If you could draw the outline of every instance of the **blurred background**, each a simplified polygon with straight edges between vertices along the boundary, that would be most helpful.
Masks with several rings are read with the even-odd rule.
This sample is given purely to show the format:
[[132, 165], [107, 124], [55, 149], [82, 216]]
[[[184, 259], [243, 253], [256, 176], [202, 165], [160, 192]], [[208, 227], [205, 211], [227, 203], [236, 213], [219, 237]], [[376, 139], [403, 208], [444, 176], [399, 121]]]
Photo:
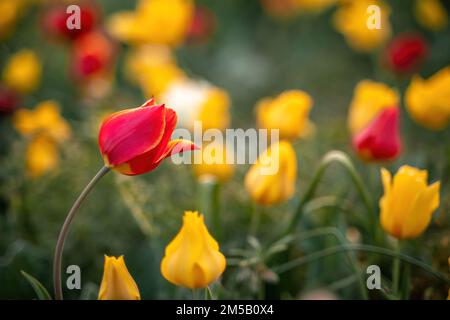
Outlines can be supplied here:
[[[233, 176], [220, 185], [221, 251], [229, 258], [236, 248], [247, 249], [266, 243], [274, 232], [293, 212], [321, 157], [329, 150], [336, 149], [348, 152], [376, 202], [383, 193], [379, 174], [380, 164], [365, 164], [353, 152], [347, 122], [348, 112], [356, 84], [363, 79], [370, 79], [396, 88], [402, 96], [415, 73], [426, 79], [450, 64], [450, 30], [446, 22], [437, 27], [418, 14], [417, 1], [403, 0], [386, 1], [390, 33], [375, 45], [358, 47], [339, 26], [337, 15], [349, 1], [239, 0], [170, 1], [155, 7], [131, 0], [60, 1], [0, 0], [0, 69], [2, 73], [0, 94], [0, 299], [33, 299], [35, 293], [19, 272], [23, 270], [37, 278], [51, 293], [53, 252], [58, 233], [67, 211], [81, 190], [103, 164], [97, 145], [98, 129], [103, 118], [113, 111], [138, 106], [153, 95], [158, 102], [192, 105], [200, 82], [225, 94], [230, 121], [223, 128], [256, 128], [255, 105], [263, 98], [276, 96], [285, 90], [299, 89], [308, 93], [314, 101], [309, 117], [314, 124], [314, 133], [294, 143], [298, 161], [297, 195], [282, 204], [262, 209], [253, 204], [243, 184], [248, 165], [235, 165]], [[189, 290], [177, 288], [161, 277], [159, 266], [165, 247], [179, 230], [183, 211], [201, 209], [204, 190], [190, 165], [177, 166], [167, 161], [151, 174], [128, 178], [115, 173], [105, 177], [84, 204], [72, 227], [64, 252], [64, 265], [77, 264], [82, 269], [82, 290], [65, 291], [68, 299], [96, 299], [103, 268], [103, 255], [125, 255], [127, 265], [145, 299], [190, 298]], [[319, 298], [360, 298], [353, 278], [349, 278], [344, 254], [336, 254], [281, 275], [274, 273], [268, 261], [246, 267], [229, 265], [220, 284], [214, 288], [219, 298], [275, 298], [294, 299], [316, 294]], [[394, 172], [402, 163], [428, 169], [430, 181], [441, 180], [441, 204], [425, 236], [408, 242], [408, 252], [449, 276], [450, 230], [450, 137], [448, 128], [438, 131], [426, 129], [414, 122], [405, 110], [403, 97], [400, 102], [403, 152], [396, 160], [382, 165]], [[358, 228], [359, 219], [366, 213], [345, 171], [332, 169], [328, 171], [318, 190], [318, 194], [341, 196], [348, 202], [346, 213], [332, 207], [320, 210], [302, 220], [301, 228], [310, 229], [319, 226], [335, 226], [355, 242], [365, 238]], [[426, 47], [426, 53], [412, 71], [397, 70], [389, 61], [389, 44], [404, 33], [418, 35]], [[448, 287], [418, 269], [410, 268], [410, 297], [419, 299], [446, 298]], [[82, 7], [82, 28], [78, 35], [60, 26], [67, 17], [64, 9], [74, 2]], [[336, 244], [334, 239], [315, 238], [301, 243], [285, 255], [296, 257]], [[255, 243], [246, 243], [254, 209], [262, 212]], [[191, 87], [178, 88], [182, 94], [171, 92], [171, 85], [181, 78], [191, 81]], [[361, 261], [374, 259], [381, 267], [390, 265], [390, 258], [362, 255]], [[440, 1], [440, 8], [446, 14], [450, 9], [449, 1]], [[184, 121], [180, 110], [180, 126], [190, 127]], [[124, 12], [133, 13], [135, 21], [131, 22]], [[53, 139], [39, 136], [45, 129]], [[375, 292], [372, 298], [384, 298]]]

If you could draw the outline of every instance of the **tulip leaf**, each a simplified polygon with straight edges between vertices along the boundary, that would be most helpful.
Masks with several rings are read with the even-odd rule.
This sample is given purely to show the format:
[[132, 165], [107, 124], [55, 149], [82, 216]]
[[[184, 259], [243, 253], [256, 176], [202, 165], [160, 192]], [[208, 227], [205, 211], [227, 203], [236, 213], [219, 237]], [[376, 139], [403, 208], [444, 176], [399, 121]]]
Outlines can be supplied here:
[[24, 277], [29, 283], [32, 287], [36, 294], [38, 299], [41, 300], [52, 300], [51, 296], [50, 295], [44, 286], [34, 277], [22, 270], [21, 269], [21, 273]]

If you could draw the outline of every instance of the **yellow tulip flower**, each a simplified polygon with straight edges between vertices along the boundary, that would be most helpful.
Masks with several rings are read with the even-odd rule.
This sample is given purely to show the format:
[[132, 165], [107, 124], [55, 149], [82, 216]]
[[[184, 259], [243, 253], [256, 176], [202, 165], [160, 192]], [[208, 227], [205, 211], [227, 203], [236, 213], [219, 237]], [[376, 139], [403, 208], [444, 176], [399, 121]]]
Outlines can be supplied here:
[[69, 125], [66, 121], [60, 114], [60, 108], [57, 102], [50, 100], [39, 103], [34, 110], [20, 109], [14, 114], [13, 124], [17, 131], [26, 136], [43, 132], [58, 142], [62, 142], [68, 139], [72, 133]]
[[398, 91], [382, 83], [375, 82], [370, 80], [362, 80], [356, 86], [350, 106], [348, 117], [348, 126], [353, 136], [354, 135], [364, 129], [383, 109], [399, 106], [399, 96]]
[[227, 155], [230, 160], [234, 159], [234, 155], [232, 151], [227, 149], [223, 144], [216, 143], [212, 143], [202, 147], [200, 151], [195, 154], [196, 160], [194, 163], [193, 168], [195, 175], [200, 179], [209, 178], [211, 177], [219, 181], [224, 182], [230, 179], [234, 172], [235, 167], [232, 162], [227, 164]]
[[0, 20], [0, 39], [10, 35], [14, 28], [18, 18], [25, 5], [25, 0], [2, 0], [0, 3], [0, 13], [1, 11]]
[[175, 110], [179, 116], [180, 124], [184, 127], [191, 130], [194, 128], [194, 122], [197, 121], [201, 122], [202, 130], [213, 129], [225, 130], [230, 124], [231, 119], [230, 112], [230, 99], [227, 92], [204, 81], [198, 81], [186, 79], [173, 83], [162, 96], [162, 101]]
[[430, 222], [433, 212], [439, 207], [439, 196], [440, 182], [436, 182], [428, 186], [427, 181], [428, 172], [425, 170], [421, 170], [406, 165], [401, 167], [393, 178], [387, 169], [381, 169], [381, 175], [384, 188], [384, 194], [380, 201], [380, 207], [381, 211], [380, 216], [382, 226], [385, 231], [394, 237], [400, 239], [409, 239], [418, 237], [426, 229]]
[[28, 94], [35, 90], [39, 85], [41, 77], [42, 67], [40, 61], [35, 53], [31, 50], [23, 49], [12, 56], [8, 61], [3, 72], [3, 79], [6, 85], [12, 89], [24, 94]]
[[226, 261], [224, 256], [219, 250], [219, 245], [209, 233], [204, 221], [204, 216], [196, 212], [186, 211], [183, 218], [183, 223], [182, 227], [176, 236], [166, 248], [164, 257], [161, 263], [161, 272], [164, 278], [175, 285], [193, 289], [198, 288], [204, 288], [219, 278], [224, 271], [226, 266]]
[[282, 93], [274, 99], [266, 98], [261, 100], [256, 106], [257, 120], [258, 127], [271, 130], [272, 129], [279, 129], [281, 139], [285, 139], [292, 140], [300, 137], [304, 137], [310, 133], [314, 127], [308, 118], [310, 110], [313, 104], [313, 100], [306, 92], [299, 90], [290, 90]]
[[417, 20], [422, 26], [432, 31], [436, 31], [441, 30], [447, 26], [448, 22], [448, 14], [443, 4], [438, 0], [416, 0], [414, 9]]
[[114, 14], [110, 19], [108, 25], [108, 30], [113, 36], [121, 41], [133, 44], [163, 44], [171, 46], [175, 46], [181, 43], [185, 38], [189, 29], [194, 13], [194, 5], [192, 0], [140, 0], [135, 11], [125, 11]]
[[410, 115], [416, 122], [425, 127], [434, 130], [444, 129], [450, 121], [450, 67], [446, 67], [435, 74], [427, 80], [422, 79], [420, 76], [415, 76], [412, 80], [405, 94], [406, 108]]
[[32, 178], [37, 178], [48, 172], [52, 171], [58, 167], [59, 159], [59, 155], [57, 146], [52, 138], [45, 134], [40, 134], [35, 137], [27, 147], [26, 154], [26, 167], [28, 176]]
[[[361, 52], [369, 52], [379, 47], [390, 37], [391, 31], [391, 26], [389, 21], [390, 9], [388, 5], [385, 2], [377, 0], [351, 0], [349, 1], [342, 1], [342, 3], [334, 15], [334, 23], [335, 27], [345, 38], [350, 47]], [[369, 28], [367, 24], [371, 17], [366, 10], [372, 5], [378, 6], [380, 9], [380, 28]]]
[[297, 161], [295, 152], [291, 144], [285, 140], [274, 144], [263, 153], [259, 157], [257, 161], [252, 166], [245, 176], [245, 186], [251, 197], [257, 203], [266, 206], [280, 203], [288, 199], [293, 195], [295, 191], [297, 172]]
[[139, 300], [141, 299], [138, 287], [127, 269], [123, 256], [118, 258], [114, 257], [104, 256], [104, 271], [102, 281], [100, 287], [98, 299], [101, 300]]

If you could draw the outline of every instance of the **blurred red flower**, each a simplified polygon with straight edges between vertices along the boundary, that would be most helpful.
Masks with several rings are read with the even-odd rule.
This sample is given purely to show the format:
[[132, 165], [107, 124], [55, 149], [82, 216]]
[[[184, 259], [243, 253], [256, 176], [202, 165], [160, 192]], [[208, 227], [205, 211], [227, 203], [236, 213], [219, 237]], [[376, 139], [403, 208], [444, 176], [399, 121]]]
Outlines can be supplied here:
[[12, 90], [2, 85], [0, 85], [0, 116], [5, 116], [10, 114], [18, 107], [19, 101], [19, 96]]
[[410, 73], [416, 71], [417, 69], [424, 60], [428, 52], [428, 47], [423, 37], [417, 34], [402, 34], [393, 39], [386, 49], [385, 58], [388, 67], [395, 72], [400, 73]]
[[188, 41], [196, 43], [206, 42], [214, 32], [216, 28], [216, 18], [215, 14], [211, 10], [206, 7], [202, 6], [196, 6], [193, 19], [192, 20], [191, 25], [188, 31]]
[[399, 107], [392, 107], [382, 110], [367, 127], [363, 129], [353, 137], [353, 147], [361, 158], [366, 161], [383, 161], [394, 160], [401, 153], [401, 140], [399, 132]]
[[182, 140], [170, 140], [172, 134], [175, 128], [177, 121], [177, 116], [175, 111], [162, 105], [155, 105], [153, 98], [140, 107], [132, 109], [127, 109], [110, 115], [102, 124], [99, 135], [99, 147], [106, 166], [123, 174], [130, 175], [136, 175], [148, 172], [156, 168], [165, 158], [177, 153], [193, 150], [198, 148], [190, 141]]
[[66, 12], [68, 6], [57, 5], [48, 7], [45, 11], [42, 18], [42, 26], [45, 33], [56, 38], [75, 39], [84, 34], [93, 30], [96, 25], [99, 18], [99, 12], [97, 7], [87, 3], [81, 3], [80, 5], [80, 29], [69, 29], [67, 26], [67, 21], [72, 14]]

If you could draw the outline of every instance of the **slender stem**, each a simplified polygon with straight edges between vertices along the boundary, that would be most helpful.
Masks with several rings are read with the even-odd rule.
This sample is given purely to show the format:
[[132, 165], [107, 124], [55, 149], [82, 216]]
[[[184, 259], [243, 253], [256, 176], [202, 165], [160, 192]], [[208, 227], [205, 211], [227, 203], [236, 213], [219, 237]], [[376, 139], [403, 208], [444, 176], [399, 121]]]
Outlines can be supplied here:
[[78, 210], [85, 199], [90, 192], [94, 187], [99, 180], [108, 172], [109, 172], [109, 168], [103, 166], [94, 177], [88, 184], [84, 189], [76, 200], [69, 212], [64, 222], [60, 232], [58, 238], [56, 246], [54, 258], [53, 271], [54, 291], [56, 300], [62, 300], [63, 298], [62, 288], [61, 281], [61, 268], [62, 256], [64, 245], [66, 239], [72, 222]]
[[[392, 291], [394, 295], [399, 296], [399, 290], [400, 270], [400, 260], [398, 256], [396, 256], [393, 261], [392, 270]], [[399, 254], [401, 253], [400, 244], [398, 240], [396, 240], [395, 247], [395, 252]]]
[[256, 237], [257, 235], [259, 226], [261, 222], [261, 217], [263, 213], [264, 210], [265, 209], [257, 205], [253, 204], [252, 216], [251, 218], [249, 230], [249, 235], [252, 236]]
[[201, 190], [200, 197], [200, 209], [202, 213], [206, 215], [211, 222], [214, 237], [219, 241], [221, 237], [221, 231], [220, 206], [220, 184], [216, 178], [208, 177], [199, 181]]
[[327, 256], [346, 251], [358, 251], [369, 252], [393, 257], [397, 257], [403, 261], [420, 268], [447, 284], [450, 285], [450, 281], [447, 276], [438, 271], [434, 270], [432, 267], [421, 261], [407, 255], [401, 254], [391, 250], [379, 247], [360, 244], [352, 244], [350, 245], [338, 246], [325, 249], [291, 261], [278, 267], [272, 268], [272, 270], [278, 273], [282, 273], [291, 269]]
[[323, 157], [318, 168], [314, 174], [312, 180], [300, 202], [284, 234], [287, 234], [293, 231], [296, 227], [303, 213], [305, 205], [311, 200], [315, 193], [319, 183], [325, 171], [331, 163], [336, 162], [342, 164], [349, 174], [356, 187], [371, 218], [373, 220], [371, 224], [374, 229], [370, 230], [375, 234], [377, 223], [376, 211], [372, 205], [372, 201], [369, 193], [365, 187], [361, 178], [351, 161], [346, 154], [340, 151], [331, 151]]

